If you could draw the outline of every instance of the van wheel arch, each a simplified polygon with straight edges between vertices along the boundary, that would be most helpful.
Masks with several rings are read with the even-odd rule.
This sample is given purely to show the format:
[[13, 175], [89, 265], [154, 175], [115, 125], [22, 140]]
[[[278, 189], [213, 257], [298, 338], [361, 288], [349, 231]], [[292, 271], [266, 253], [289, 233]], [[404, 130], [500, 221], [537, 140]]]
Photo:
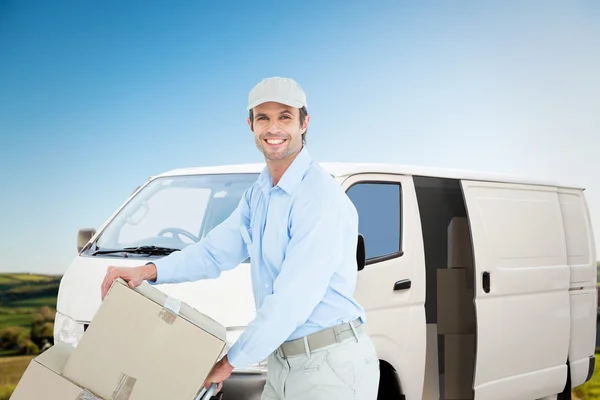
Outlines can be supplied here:
[[380, 376], [377, 400], [386, 400], [397, 399], [403, 400], [406, 398], [402, 393], [400, 381], [396, 369], [388, 362], [380, 359]]
[[566, 366], [567, 364], [567, 379], [563, 391], [557, 395], [557, 400], [571, 400], [572, 396], [571, 379], [570, 363], [567, 360]]

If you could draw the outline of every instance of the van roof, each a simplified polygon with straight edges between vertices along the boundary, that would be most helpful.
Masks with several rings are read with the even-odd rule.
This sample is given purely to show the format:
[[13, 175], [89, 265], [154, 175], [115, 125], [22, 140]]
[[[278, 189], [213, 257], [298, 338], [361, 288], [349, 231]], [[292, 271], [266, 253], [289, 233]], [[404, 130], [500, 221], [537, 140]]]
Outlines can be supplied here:
[[[514, 183], [582, 189], [584, 188], [574, 185], [567, 185], [552, 181], [522, 176], [464, 170], [416, 166], [386, 163], [331, 162], [319, 162], [320, 165], [334, 177], [342, 177], [360, 173], [382, 173], [417, 176], [444, 178], [462, 180], [467, 180]], [[250, 163], [246, 164], [236, 164], [175, 169], [150, 178], [185, 175], [212, 174], [249, 173], [260, 173], [264, 167], [265, 163]]]

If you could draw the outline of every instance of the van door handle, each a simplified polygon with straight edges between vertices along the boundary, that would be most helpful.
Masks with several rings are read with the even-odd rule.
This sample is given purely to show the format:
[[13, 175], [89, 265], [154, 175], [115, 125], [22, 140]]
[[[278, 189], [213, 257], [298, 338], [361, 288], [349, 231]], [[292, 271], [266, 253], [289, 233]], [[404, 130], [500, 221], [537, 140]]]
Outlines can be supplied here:
[[402, 279], [404, 280], [397, 281], [394, 286], [394, 291], [399, 290], [405, 290], [411, 288], [411, 280], [409, 279]]
[[490, 272], [488, 271], [484, 271], [482, 277], [482, 283], [483, 289], [485, 293], [489, 293], [490, 291]]

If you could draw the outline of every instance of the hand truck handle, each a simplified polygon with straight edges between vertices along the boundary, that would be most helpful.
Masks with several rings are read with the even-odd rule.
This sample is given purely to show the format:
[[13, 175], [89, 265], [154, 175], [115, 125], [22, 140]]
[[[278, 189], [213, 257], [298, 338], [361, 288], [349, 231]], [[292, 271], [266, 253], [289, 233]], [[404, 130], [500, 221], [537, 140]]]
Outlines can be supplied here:
[[216, 383], [212, 383], [209, 389], [207, 390], [204, 386], [198, 395], [195, 400], [210, 400], [216, 390], [218, 386], [218, 384]]

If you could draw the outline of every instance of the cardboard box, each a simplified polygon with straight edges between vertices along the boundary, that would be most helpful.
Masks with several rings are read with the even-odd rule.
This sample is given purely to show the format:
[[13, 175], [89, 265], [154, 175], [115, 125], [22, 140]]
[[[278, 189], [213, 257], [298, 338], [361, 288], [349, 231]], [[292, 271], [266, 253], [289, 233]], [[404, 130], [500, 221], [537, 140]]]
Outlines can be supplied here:
[[473, 288], [474, 276], [474, 270], [473, 251], [468, 222], [466, 218], [462, 217], [454, 217], [451, 221], [448, 227], [448, 268], [463, 268], [467, 270], [468, 275], [467, 288]]
[[438, 351], [438, 337], [436, 324], [427, 324], [426, 329], [427, 340], [425, 372], [424, 386], [423, 391], [423, 400], [440, 400], [439, 382]]
[[445, 400], [461, 400], [474, 398], [473, 384], [474, 380], [475, 352], [475, 334], [457, 334], [455, 335], [444, 335], [445, 359], [444, 396]]
[[30, 400], [34, 399], [57, 400], [102, 400], [80, 386], [69, 380], [62, 375], [65, 364], [75, 349], [69, 345], [62, 343], [58, 343], [47, 350], [32, 360], [20, 380], [10, 400]]
[[123, 280], [119, 279], [112, 286], [78, 345], [76, 351], [69, 359], [65, 367], [64, 375], [106, 399], [131, 400], [151, 400], [155, 399], [192, 400], [201, 389], [203, 382], [224, 349], [226, 328], [187, 305], [169, 297], [159, 290], [146, 282], [134, 289], [129, 288]]
[[439, 334], [464, 334], [476, 332], [476, 324], [473, 289], [467, 288], [467, 271], [464, 269], [455, 268], [453, 269], [437, 269], [437, 328]]

